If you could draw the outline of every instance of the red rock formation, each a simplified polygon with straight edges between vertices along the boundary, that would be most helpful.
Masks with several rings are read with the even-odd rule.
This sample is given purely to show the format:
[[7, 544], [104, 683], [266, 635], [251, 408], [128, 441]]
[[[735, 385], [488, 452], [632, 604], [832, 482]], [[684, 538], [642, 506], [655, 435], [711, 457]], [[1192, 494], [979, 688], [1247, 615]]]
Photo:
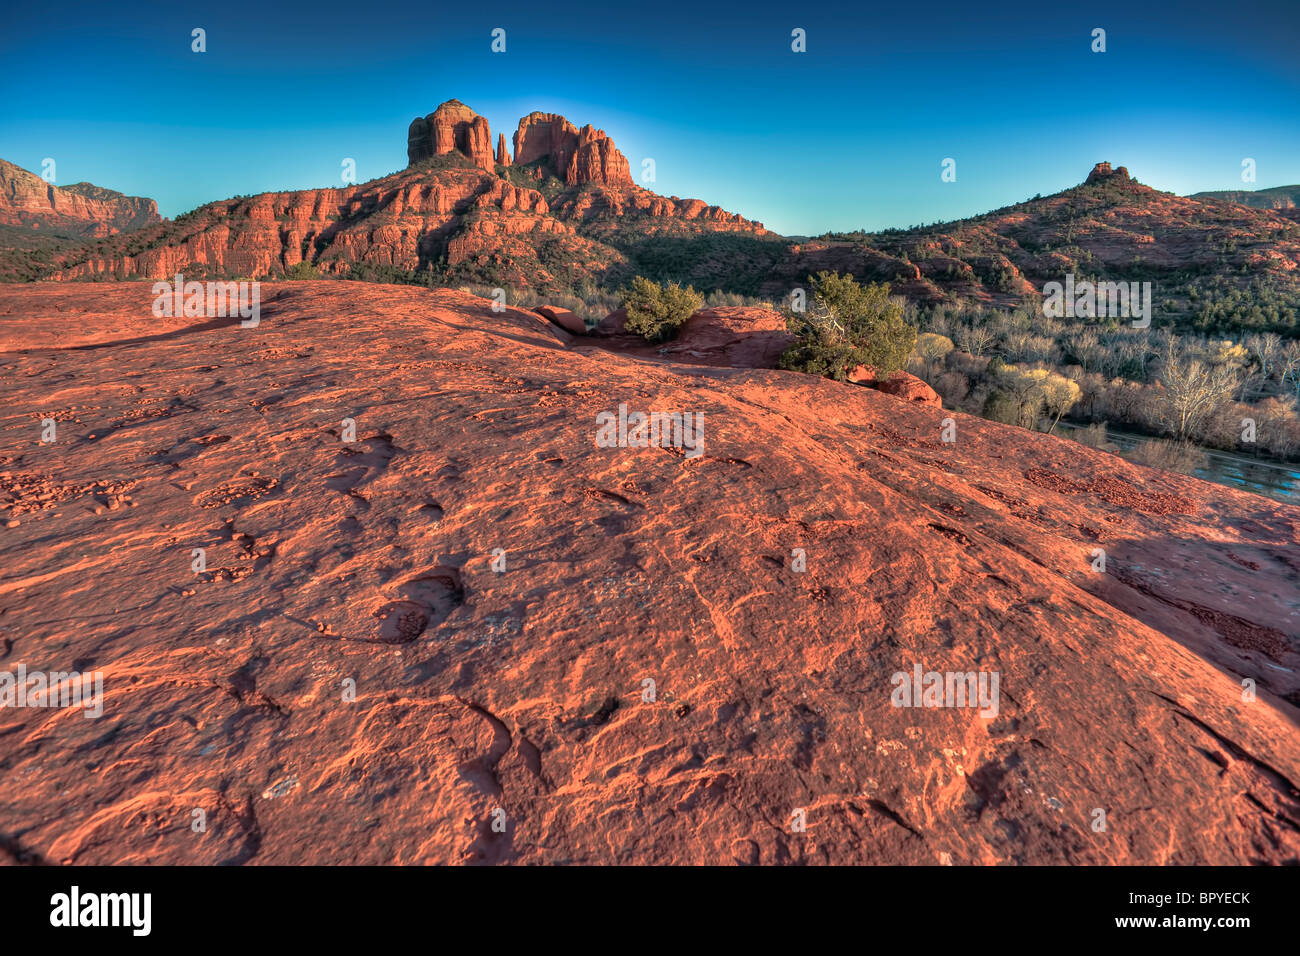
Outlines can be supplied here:
[[490, 129], [487, 119], [481, 116], [476, 116], [472, 121], [466, 133], [466, 143], [463, 149], [476, 164], [490, 171], [495, 167], [491, 143]]
[[767, 309], [751, 307], [712, 307], [696, 311], [683, 325], [674, 338], [661, 348], [662, 353], [684, 360], [742, 368], [774, 368], [783, 352], [794, 342], [796, 337], [787, 331], [785, 318], [779, 313]]
[[487, 120], [459, 101], [454, 99], [441, 104], [430, 116], [413, 120], [408, 131], [408, 162], [412, 163], [456, 150], [465, 155], [476, 165], [488, 171], [494, 168], [494, 159], [491, 146], [490, 131]]
[[896, 371], [881, 379], [878, 370], [869, 365], [859, 365], [848, 371], [846, 377], [848, 382], [865, 386], [900, 399], [939, 409], [943, 408], [941, 397], [925, 382], [919, 378], [904, 371]]
[[[597, 335], [610, 337], [601, 347], [639, 356], [666, 355], [683, 362], [743, 368], [777, 368], [782, 354], [797, 338], [787, 330], [785, 316], [770, 310], [751, 307], [712, 307], [695, 312], [672, 339], [663, 345], [646, 346], [639, 337], [627, 334], [625, 309], [612, 313], [597, 326]], [[904, 371], [896, 371], [882, 378], [873, 366], [859, 365], [846, 372], [847, 382], [863, 385], [905, 401], [939, 409], [943, 408], [941, 397], [923, 380]]]
[[[578, 220], [588, 224], [599, 224], [600, 219], [615, 223], [622, 217], [645, 217], [670, 223], [689, 222], [707, 224], [710, 231], [743, 232], [759, 235], [770, 235], [760, 222], [755, 222], [699, 200], [662, 196], [633, 185], [629, 187], [589, 189], [567, 194], [556, 204], [556, 211], [567, 219]], [[655, 227], [648, 223], [647, 228], [651, 230]]]
[[940, 409], [943, 407], [941, 398], [930, 385], [915, 376], [903, 371], [896, 371], [886, 379], [874, 381], [871, 387], [902, 400]]
[[562, 116], [535, 111], [520, 119], [513, 140], [515, 165], [527, 165], [549, 155], [551, 167], [563, 177], [577, 143], [577, 129]]
[[564, 177], [566, 183], [570, 185], [581, 185], [592, 182], [608, 186], [632, 186], [633, 182], [630, 173], [628, 161], [603, 131], [594, 129], [591, 125], [587, 125], [579, 132], [573, 152], [568, 162]]
[[128, 196], [86, 182], [62, 187], [51, 185], [38, 176], [11, 163], [0, 159], [0, 224], [43, 230], [57, 235], [99, 237], [136, 229], [161, 221], [154, 199]]
[[633, 186], [627, 160], [604, 132], [588, 125], [578, 130], [561, 115], [534, 112], [520, 119], [514, 138], [516, 164], [525, 165], [549, 156], [549, 166], [568, 186], [595, 183], [610, 186]]
[[849, 272], [862, 281], [890, 281], [894, 291], [911, 299], [936, 303], [956, 296], [1014, 309], [1025, 295], [1038, 293], [1046, 282], [1087, 271], [1109, 280], [1129, 274], [1138, 266], [1175, 271], [1211, 272], [1246, 294], [1261, 277], [1289, 298], [1300, 293], [1300, 245], [1292, 222], [1279, 211], [1197, 200], [1155, 190], [1134, 180], [1125, 168], [1101, 163], [1082, 185], [940, 227], [919, 227], [891, 237], [882, 249], [872, 249], [857, 241], [816, 240], [789, 247], [788, 255], [774, 266], [759, 291], [765, 296], [784, 297], [818, 270]]
[[[522, 287], [536, 284], [539, 276], [530, 237], [559, 237], [569, 244], [575, 260], [590, 263], [596, 269], [614, 253], [578, 236], [571, 225], [553, 217], [543, 195], [469, 167], [426, 172], [407, 171], [360, 186], [268, 194], [211, 204], [193, 213], [182, 226], [168, 225], [174, 241], [151, 243], [134, 255], [89, 259], [57, 271], [57, 278], [80, 278], [93, 276], [167, 278], [201, 263], [212, 274], [256, 277], [279, 273], [308, 257], [323, 273], [347, 273], [355, 264], [374, 264], [414, 270], [431, 255], [447, 255], [452, 265], [490, 251], [515, 256], [524, 264], [508, 281]], [[514, 245], [505, 237], [523, 237]]]
[[[328, 281], [263, 284], [261, 324], [153, 317], [149, 283], [0, 285], [1, 405], [16, 412], [0, 468], [4, 668], [101, 671], [103, 718], [48, 708], [0, 708], [5, 855], [59, 864], [521, 863], [1280, 864], [1300, 860], [1300, 710], [1295, 576], [1300, 567], [1300, 508], [1137, 465], [1080, 445], [797, 373], [695, 366], [596, 351], [529, 312], [449, 290]], [[673, 447], [598, 447], [596, 415], [627, 410], [702, 413], [702, 456]], [[894, 692], [916, 669], [999, 676], [998, 709], [897, 707]], [[57, 444], [37, 443], [41, 415], [59, 420]], [[195, 808], [206, 811], [207, 832], [197, 839], [188, 826]], [[957, 442], [942, 442], [940, 421], [955, 417]], [[793, 809], [806, 809], [807, 833], [791, 832]], [[341, 441], [341, 418], [356, 420], [356, 441]], [[192, 548], [206, 548], [206, 571], [192, 571]], [[1096, 547], [1107, 552], [1106, 573], [1089, 569]]]
[[1120, 181], [1129, 181], [1131, 177], [1126, 167], [1112, 168], [1110, 162], [1101, 162], [1096, 164], [1086, 179], [1086, 183], [1094, 183], [1114, 178]]
[[495, 161], [497, 165], [506, 166], [511, 164], [510, 157], [506, 150], [506, 141], [503, 133], [499, 135]]
[[[418, 165], [387, 177], [351, 187], [275, 193], [211, 203], [132, 241], [64, 251], [29, 264], [13, 258], [4, 263], [12, 275], [28, 278], [138, 277], [167, 278], [182, 270], [229, 276], [263, 277], [279, 274], [306, 260], [324, 273], [347, 274], [356, 268], [419, 270], [436, 261], [494, 274], [497, 279], [519, 287], [567, 286], [583, 278], [597, 283], [608, 269], [626, 264], [625, 247], [629, 226], [650, 233], [664, 229], [679, 234], [736, 230], [765, 236], [762, 226], [699, 201], [662, 198], [632, 184], [627, 162], [604, 133], [589, 126], [578, 132], [561, 117], [536, 112], [521, 120], [515, 160], [533, 164], [541, 155], [563, 164], [550, 171], [576, 188], [561, 192], [553, 209], [537, 190], [523, 189], [504, 178], [482, 176], [512, 162], [501, 136], [492, 155], [487, 120], [453, 99], [427, 117], [414, 119], [408, 131], [408, 157], [412, 164], [454, 152], [467, 156], [479, 171], [444, 163], [433, 169]], [[553, 275], [556, 260], [571, 262], [562, 276]], [[543, 168], [533, 168], [539, 180], [546, 180]]]
[[[274, 193], [210, 204], [186, 216], [183, 221], [156, 226], [133, 247], [122, 244], [117, 251], [92, 249], [89, 258], [76, 258], [50, 272], [52, 278], [117, 277], [167, 278], [200, 265], [212, 275], [259, 277], [278, 274], [306, 259], [324, 273], [347, 274], [356, 266], [382, 266], [415, 271], [432, 259], [445, 259], [449, 266], [490, 267], [500, 280], [516, 287], [545, 287], [554, 277], [538, 255], [542, 244], [571, 265], [563, 282], [586, 276], [595, 283], [606, 269], [627, 262], [623, 253], [598, 238], [604, 224], [590, 224], [603, 215], [609, 228], [626, 227], [633, 216], [644, 230], [693, 228], [702, 231], [763, 230], [713, 207], [664, 201], [639, 188], [610, 188], [596, 184], [581, 192], [583, 204], [565, 203], [553, 210], [541, 193], [477, 169], [452, 167], [432, 170], [416, 167], [365, 184], [343, 188]], [[598, 211], [590, 205], [602, 195], [611, 199]], [[581, 236], [575, 227], [583, 216], [589, 226]]]
[[597, 324], [595, 331], [601, 335], [621, 335], [626, 334], [627, 313], [625, 308], [619, 308], [609, 314]]

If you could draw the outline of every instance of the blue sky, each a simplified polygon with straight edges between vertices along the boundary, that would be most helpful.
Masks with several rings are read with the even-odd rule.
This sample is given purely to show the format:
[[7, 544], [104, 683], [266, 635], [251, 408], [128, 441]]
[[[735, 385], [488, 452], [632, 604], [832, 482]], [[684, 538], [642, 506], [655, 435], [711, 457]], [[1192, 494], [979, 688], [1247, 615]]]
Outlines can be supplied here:
[[[123, 3], [11, 6], [0, 42], [0, 156], [39, 173], [44, 157], [55, 158], [59, 185], [83, 180], [156, 200], [165, 216], [236, 194], [340, 184], [340, 162], [354, 158], [359, 182], [404, 168], [406, 125], [453, 96], [473, 107], [510, 140], [519, 117], [537, 108], [606, 129], [639, 175], [644, 157], [655, 159], [658, 193], [705, 199], [791, 235], [955, 219], [1074, 185], [1101, 159], [1124, 165], [1142, 182], [1177, 193], [1242, 187], [1241, 160], [1256, 160], [1258, 187], [1300, 182], [1300, 2], [1193, 0], [1162, 6], [1104, 2], [746, 3], [409, 3]], [[206, 29], [207, 53], [191, 53], [191, 29]], [[791, 29], [807, 31], [807, 53], [791, 52]], [[506, 53], [489, 50], [494, 27], [506, 29]], [[956, 159], [957, 182], [941, 182], [941, 162]], [[1107, 52], [1090, 51], [1095, 27], [1106, 29]]]

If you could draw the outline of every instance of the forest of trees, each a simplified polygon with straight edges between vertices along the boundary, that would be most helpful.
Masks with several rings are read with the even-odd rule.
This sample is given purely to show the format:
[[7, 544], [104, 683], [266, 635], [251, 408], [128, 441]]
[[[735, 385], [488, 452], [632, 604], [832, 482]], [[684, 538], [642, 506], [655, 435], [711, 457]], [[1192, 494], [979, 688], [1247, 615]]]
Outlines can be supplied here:
[[1044, 427], [1065, 418], [1081, 424], [1105, 423], [1179, 443], [1293, 459], [1300, 458], [1300, 341], [1265, 332], [1247, 332], [1230, 338], [1173, 332], [1167, 329], [1135, 329], [1122, 323], [1107, 327], [1070, 320], [1055, 320], [1028, 309], [1005, 311], [974, 305], [954, 305], [925, 309], [909, 306], [909, 318], [922, 330], [908, 368], [931, 384], [950, 407], [1029, 427]]

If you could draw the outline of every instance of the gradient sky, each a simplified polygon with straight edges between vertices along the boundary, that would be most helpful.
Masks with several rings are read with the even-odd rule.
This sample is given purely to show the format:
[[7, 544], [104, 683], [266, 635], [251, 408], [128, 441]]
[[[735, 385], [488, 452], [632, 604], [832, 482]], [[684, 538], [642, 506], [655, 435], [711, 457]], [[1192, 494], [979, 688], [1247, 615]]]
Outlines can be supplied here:
[[[656, 192], [705, 199], [791, 235], [957, 219], [1079, 183], [1097, 160], [1126, 165], [1138, 180], [1172, 192], [1240, 188], [1242, 158], [1257, 160], [1257, 187], [1300, 183], [1300, 0], [1198, 0], [1160, 5], [1103, 2], [735, 3], [492, 2], [137, 3], [11, 5], [0, 38], [0, 157], [39, 173], [44, 157], [55, 158], [60, 186], [83, 180], [156, 200], [167, 217], [229, 195], [340, 184], [340, 162], [353, 157], [360, 182], [403, 168], [407, 124], [454, 96], [484, 115], [509, 143], [519, 117], [538, 108], [607, 130], [639, 176], [643, 157], [656, 160]], [[940, 163], [948, 156], [957, 160], [957, 182], [942, 183]], [[807, 30], [807, 53], [790, 52], [792, 28]], [[1107, 53], [1090, 52], [1092, 28], [1107, 30]], [[505, 54], [489, 51], [493, 27], [508, 31]], [[190, 52], [193, 27], [207, 30], [207, 53]]]

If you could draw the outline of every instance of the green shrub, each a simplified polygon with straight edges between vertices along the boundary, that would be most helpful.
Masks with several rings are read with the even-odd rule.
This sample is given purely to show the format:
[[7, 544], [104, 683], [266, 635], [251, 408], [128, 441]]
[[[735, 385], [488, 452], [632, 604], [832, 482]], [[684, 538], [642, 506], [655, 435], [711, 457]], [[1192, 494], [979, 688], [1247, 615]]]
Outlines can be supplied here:
[[313, 279], [318, 279], [322, 276], [312, 263], [303, 259], [285, 271], [285, 278], [290, 280]]
[[844, 381], [849, 371], [861, 364], [869, 364], [865, 351], [846, 344], [822, 341], [812, 336], [794, 343], [781, 355], [780, 368], [828, 377], [838, 381]]
[[642, 335], [649, 342], [663, 342], [673, 337], [684, 322], [703, 305], [703, 298], [690, 286], [683, 288], [674, 282], [660, 285], [642, 276], [635, 276], [623, 294], [623, 305], [627, 314], [626, 328], [631, 332]]
[[1028, 427], [1029, 421], [1022, 403], [1012, 396], [1000, 390], [994, 390], [988, 394], [981, 411], [982, 417], [992, 421], [1024, 427]]
[[787, 317], [789, 329], [799, 338], [781, 357], [781, 368], [844, 379], [846, 371], [859, 364], [871, 365], [883, 376], [903, 368], [916, 343], [916, 329], [904, 320], [902, 304], [890, 298], [889, 283], [859, 285], [851, 274], [843, 276], [833, 272], [820, 272], [811, 278], [812, 301], [804, 313], [790, 313]]

